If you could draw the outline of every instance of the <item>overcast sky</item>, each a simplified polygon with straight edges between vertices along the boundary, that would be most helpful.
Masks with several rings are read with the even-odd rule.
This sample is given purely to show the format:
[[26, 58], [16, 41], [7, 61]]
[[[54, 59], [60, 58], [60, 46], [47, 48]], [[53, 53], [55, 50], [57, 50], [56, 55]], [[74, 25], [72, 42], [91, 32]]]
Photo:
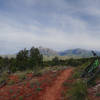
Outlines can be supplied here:
[[99, 50], [100, 48], [100, 0], [0, 0], [0, 54], [11, 54], [15, 53], [19, 50], [25, 48], [29, 48], [32, 46], [37, 46], [35, 47], [41, 46], [51, 48], [58, 51], [66, 49], [75, 48], [94, 49]]

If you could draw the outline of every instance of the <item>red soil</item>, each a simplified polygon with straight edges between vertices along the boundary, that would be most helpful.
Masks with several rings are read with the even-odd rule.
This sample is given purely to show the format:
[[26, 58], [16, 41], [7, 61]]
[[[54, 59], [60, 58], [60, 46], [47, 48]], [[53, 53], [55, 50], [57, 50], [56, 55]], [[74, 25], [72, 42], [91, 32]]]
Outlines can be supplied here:
[[[22, 82], [18, 82], [18, 77], [16, 76], [11, 76], [10, 79], [16, 81], [17, 84], [9, 85], [7, 85], [0, 89], [0, 100], [20, 100], [19, 98], [22, 97], [24, 98], [22, 100], [61, 100], [60, 97], [61, 97], [62, 85], [64, 81], [69, 78], [73, 69], [72, 68], [68, 68], [68, 69], [62, 71], [52, 72], [51, 71], [39, 77], [32, 77], [31, 73], [30, 75], [27, 76], [31, 77], [29, 80], [29, 78], [25, 80]], [[38, 84], [36, 82], [37, 80], [39, 84], [40, 83], [38, 87]], [[38, 90], [38, 88], [41, 89], [43, 90]]]
[[66, 82], [66, 78], [67, 80], [70, 76], [72, 71], [72, 68], [71, 68], [64, 70], [61, 74], [61, 75], [56, 78], [58, 79], [54, 81], [51, 87], [47, 87], [45, 93], [42, 93], [45, 95], [41, 95], [40, 100], [60, 100], [62, 88], [62, 84], [63, 84], [65, 80]]

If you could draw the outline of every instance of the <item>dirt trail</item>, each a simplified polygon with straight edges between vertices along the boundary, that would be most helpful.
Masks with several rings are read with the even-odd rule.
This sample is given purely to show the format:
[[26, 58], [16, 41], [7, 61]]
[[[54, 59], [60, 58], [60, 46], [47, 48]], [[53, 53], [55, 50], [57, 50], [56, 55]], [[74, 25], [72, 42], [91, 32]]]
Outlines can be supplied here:
[[41, 96], [40, 100], [60, 100], [62, 87], [63, 82], [65, 81], [71, 76], [72, 72], [73, 69], [71, 68], [69, 68], [65, 70], [60, 74], [61, 75], [57, 77], [56, 81], [54, 81], [52, 86], [51, 87], [47, 87], [45, 92], [44, 95]]

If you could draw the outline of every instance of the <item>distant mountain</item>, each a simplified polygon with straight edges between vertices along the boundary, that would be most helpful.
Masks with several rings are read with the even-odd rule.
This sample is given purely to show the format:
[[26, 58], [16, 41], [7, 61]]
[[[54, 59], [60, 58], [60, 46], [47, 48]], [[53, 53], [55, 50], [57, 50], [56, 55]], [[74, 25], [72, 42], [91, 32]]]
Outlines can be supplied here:
[[57, 51], [51, 50], [53, 49], [40, 47], [39, 48], [40, 53], [46, 56], [58, 56], [59, 55]]
[[[84, 57], [84, 58], [88, 57], [92, 57], [93, 55], [91, 52], [91, 50], [87, 50], [79, 48], [75, 49], [72, 49], [59, 52], [57, 53], [61, 56], [65, 56], [76, 57]], [[98, 51], [96, 51], [97, 55], [100, 56], [100, 52]]]
[[[40, 47], [38, 48], [41, 54], [45, 56], [59, 56], [58, 52], [49, 48], [46, 48]], [[14, 58], [16, 57], [16, 54], [9, 54], [7, 55], [0, 55], [1, 56], [3, 57]]]
[[[91, 50], [87, 50], [79, 48], [75, 49], [71, 49], [63, 51], [58, 52], [49, 48], [47, 48], [39, 47], [39, 49], [40, 53], [44, 55], [46, 59], [48, 57], [53, 58], [51, 57], [57, 56], [61, 58], [62, 57], [66, 57], [64, 58], [68, 57], [66, 58], [73, 58], [71, 57], [76, 58], [80, 58], [84, 57], [82, 58], [92, 57], [93, 56], [91, 52]], [[12, 57], [16, 57], [16, 55], [0, 55], [3, 57], [7, 57], [11, 58]], [[100, 56], [100, 52], [98, 51], [94, 51], [96, 52], [98, 56]]]
[[[93, 50], [87, 50], [79, 48], [66, 50], [64, 51], [58, 52], [54, 50], [47, 48], [39, 47], [39, 49], [40, 53], [46, 56], [64, 56], [76, 58], [74, 57], [79, 58], [84, 57], [82, 58], [92, 57], [93, 55], [91, 51]], [[98, 56], [100, 56], [100, 52], [99, 51], [95, 51]]]

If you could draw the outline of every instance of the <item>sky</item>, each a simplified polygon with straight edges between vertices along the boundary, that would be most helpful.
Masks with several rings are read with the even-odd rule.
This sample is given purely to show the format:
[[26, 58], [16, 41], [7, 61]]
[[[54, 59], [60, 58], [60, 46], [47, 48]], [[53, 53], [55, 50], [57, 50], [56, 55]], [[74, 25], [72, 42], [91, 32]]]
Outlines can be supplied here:
[[42, 47], [51, 48], [58, 51], [63, 50], [75, 48], [91, 49], [100, 50], [100, 4], [100, 0], [0, 0], [0, 54], [11, 54], [15, 53], [19, 50], [23, 49], [24, 48], [29, 48], [33, 46], [37, 47], [42, 46]]

